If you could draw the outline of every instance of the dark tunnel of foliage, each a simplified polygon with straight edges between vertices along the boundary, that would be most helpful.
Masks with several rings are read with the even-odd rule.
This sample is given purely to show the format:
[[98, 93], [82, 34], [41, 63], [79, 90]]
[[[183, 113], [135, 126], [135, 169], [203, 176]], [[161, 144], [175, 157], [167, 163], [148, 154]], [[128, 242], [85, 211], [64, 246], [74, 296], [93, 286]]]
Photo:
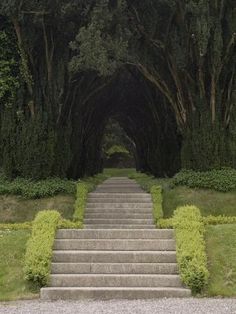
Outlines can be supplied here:
[[102, 145], [105, 128], [110, 118], [117, 120], [133, 144], [135, 160], [137, 169], [158, 176], [171, 176], [181, 168], [203, 171], [227, 166], [236, 168], [236, 44], [236, 14], [235, 1], [194, 1], [160, 0], [156, 1], [122, 0], [46, 0], [38, 2], [27, 0], [1, 0], [0, 7], [0, 167], [8, 177], [24, 176], [36, 179], [52, 176], [75, 178], [95, 174], [103, 169]]

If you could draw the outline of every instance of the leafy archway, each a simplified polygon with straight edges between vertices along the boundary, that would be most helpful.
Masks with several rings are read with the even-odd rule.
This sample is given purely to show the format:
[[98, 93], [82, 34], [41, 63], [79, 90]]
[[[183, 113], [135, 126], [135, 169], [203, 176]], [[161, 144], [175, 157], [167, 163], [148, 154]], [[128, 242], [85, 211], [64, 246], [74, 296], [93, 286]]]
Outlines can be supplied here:
[[137, 169], [159, 176], [172, 175], [181, 167], [203, 170], [225, 166], [236, 167], [235, 90], [236, 86], [235, 19], [236, 10], [234, 1], [164, 0], [155, 1], [103, 0], [64, 0], [35, 2], [30, 0], [2, 0], [0, 6], [0, 65], [1, 77], [0, 100], [0, 143], [1, 147], [0, 164], [8, 176], [21, 176], [37, 178], [55, 175], [75, 178], [96, 173], [102, 169], [102, 139], [107, 120], [114, 115], [136, 146]]

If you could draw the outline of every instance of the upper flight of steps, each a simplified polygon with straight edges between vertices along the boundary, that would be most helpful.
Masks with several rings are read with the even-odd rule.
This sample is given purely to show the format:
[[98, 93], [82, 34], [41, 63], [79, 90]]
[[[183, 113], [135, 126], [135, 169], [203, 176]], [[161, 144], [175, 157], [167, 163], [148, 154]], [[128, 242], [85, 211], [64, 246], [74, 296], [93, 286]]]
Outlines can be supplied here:
[[112, 178], [97, 187], [96, 191], [89, 195], [85, 217], [85, 230], [59, 230], [55, 239], [51, 274], [49, 287], [41, 289], [41, 298], [47, 300], [70, 299], [145, 299], [165, 297], [187, 297], [191, 295], [190, 290], [183, 287], [180, 278], [176, 261], [175, 243], [173, 230], [156, 230], [152, 217], [152, 203], [150, 195], [144, 192], [137, 183], [126, 178]]
[[107, 180], [97, 188], [95, 192], [90, 194], [88, 198], [87, 207], [85, 214], [85, 221], [84, 219], [85, 228], [94, 229], [116, 228], [135, 229], [155, 229], [152, 213], [152, 204], [151, 195], [144, 192], [136, 182], [127, 178], [113, 178]]

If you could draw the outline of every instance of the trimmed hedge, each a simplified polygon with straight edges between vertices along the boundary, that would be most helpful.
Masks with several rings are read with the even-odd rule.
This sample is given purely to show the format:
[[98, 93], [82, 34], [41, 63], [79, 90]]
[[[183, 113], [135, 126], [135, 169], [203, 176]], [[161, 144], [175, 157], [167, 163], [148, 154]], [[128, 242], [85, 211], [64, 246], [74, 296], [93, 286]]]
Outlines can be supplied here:
[[236, 224], [236, 216], [224, 216], [220, 215], [218, 216], [214, 216], [210, 215], [202, 218], [205, 225], [209, 225], [226, 224]]
[[73, 220], [83, 222], [84, 214], [84, 213], [86, 206], [88, 194], [89, 193], [93, 191], [99, 183], [103, 182], [104, 180], [108, 178], [108, 176], [106, 175], [100, 174], [98, 175], [93, 177], [85, 178], [84, 180], [77, 183], [76, 198], [74, 209]]
[[32, 228], [32, 222], [26, 222], [22, 223], [0, 223], [0, 230], [27, 230]]
[[224, 192], [236, 190], [236, 169], [224, 168], [225, 169], [207, 171], [205, 172], [200, 172], [189, 170], [183, 170], [176, 174], [172, 180], [172, 184], [177, 186], [182, 185], [192, 188], [196, 188], [213, 189], [217, 191]]
[[[220, 216], [216, 216], [208, 215], [210, 216], [202, 217], [202, 221], [204, 224], [205, 225], [210, 225], [227, 224], [236, 224], [236, 216], [224, 216], [218, 215]], [[174, 222], [173, 218], [170, 218], [166, 219], [160, 219], [159, 222], [159, 227], [163, 229], [169, 228], [173, 228], [174, 226]]]
[[25, 270], [26, 279], [32, 281], [36, 283], [40, 286], [45, 286], [48, 282], [49, 278], [51, 261], [52, 255], [52, 249], [54, 241], [56, 230], [61, 217], [57, 211], [49, 210], [39, 212], [33, 222], [32, 229], [32, 233], [31, 237], [27, 243], [26, 250], [25, 261], [25, 265], [24, 272]]
[[193, 294], [200, 293], [206, 285], [208, 281], [209, 275], [207, 268], [207, 259], [205, 247], [204, 235], [205, 229], [200, 211], [197, 207], [193, 206], [183, 206], [185, 207], [180, 207], [175, 210], [173, 219], [173, 223], [175, 230], [176, 241], [177, 249], [177, 259], [180, 270], [181, 277], [183, 282], [192, 290]]
[[69, 220], [63, 219], [59, 221], [58, 225], [58, 229], [81, 229], [82, 227], [83, 226], [81, 221], [76, 221], [74, 222]]
[[51, 178], [43, 180], [38, 181], [34, 181], [29, 179], [21, 178], [17, 178], [12, 181], [10, 181], [4, 177], [0, 176], [0, 194], [3, 195], [7, 194], [8, 195], [19, 195], [26, 199], [34, 199], [53, 196], [59, 194], [65, 193], [66, 194], [74, 194], [76, 190], [76, 182], [69, 180], [57, 178]]
[[87, 183], [83, 183], [81, 182], [77, 184], [77, 188], [75, 204], [74, 206], [75, 210], [73, 215], [73, 219], [76, 221], [78, 221], [83, 222], [85, 207], [86, 209], [86, 205], [88, 194], [92, 189], [93, 185]]
[[159, 222], [159, 228], [164, 229], [174, 228], [173, 227], [173, 218], [169, 218], [165, 219], [160, 219]]
[[155, 221], [156, 224], [159, 225], [159, 220], [164, 216], [163, 212], [162, 201], [162, 187], [160, 186], [156, 186], [156, 185], [151, 187], [151, 192], [153, 204], [153, 214]]

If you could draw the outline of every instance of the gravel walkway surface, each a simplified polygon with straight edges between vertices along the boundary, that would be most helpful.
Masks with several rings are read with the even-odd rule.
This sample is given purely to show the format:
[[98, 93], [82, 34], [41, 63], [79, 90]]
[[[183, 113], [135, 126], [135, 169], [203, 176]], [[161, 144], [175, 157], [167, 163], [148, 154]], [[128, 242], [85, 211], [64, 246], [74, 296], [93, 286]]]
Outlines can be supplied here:
[[104, 301], [80, 301], [76, 302], [70, 301], [47, 302], [35, 301], [25, 301], [0, 303], [0, 313], [9, 314], [39, 314], [52, 314], [56, 313], [63, 314], [129, 314], [155, 314], [153, 313], [164, 314], [209, 314], [229, 314], [236, 313], [236, 299], [197, 299], [190, 298], [186, 299], [170, 299], [148, 300], [149, 301], [142, 300], [128, 301], [124, 300]]

